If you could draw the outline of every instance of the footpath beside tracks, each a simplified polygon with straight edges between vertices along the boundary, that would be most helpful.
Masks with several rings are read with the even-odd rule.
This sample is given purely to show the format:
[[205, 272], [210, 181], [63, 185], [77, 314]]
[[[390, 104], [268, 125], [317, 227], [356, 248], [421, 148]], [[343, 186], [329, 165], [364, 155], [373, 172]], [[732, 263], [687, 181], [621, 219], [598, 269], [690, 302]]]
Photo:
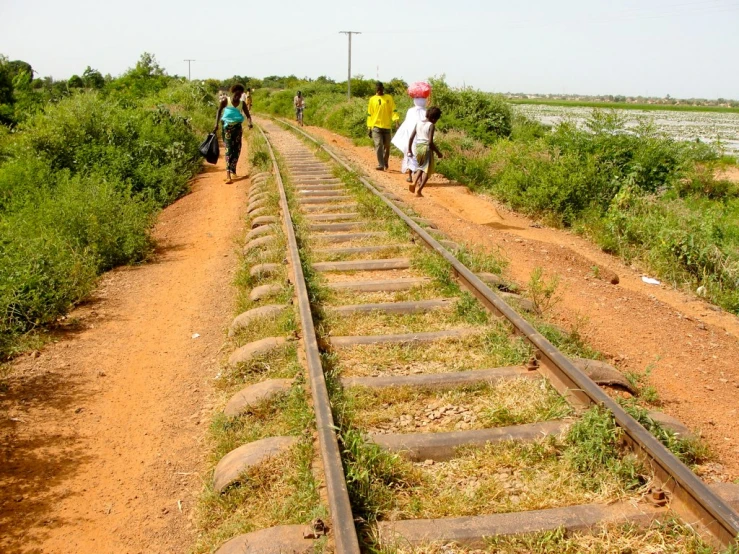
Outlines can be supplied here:
[[[709, 487], [599, 387], [598, 383], [630, 386], [617, 371], [598, 362], [568, 359], [485, 283], [496, 281], [495, 276], [473, 273], [453, 255], [457, 245], [440, 237], [432, 222], [408, 215], [401, 198], [359, 177], [363, 186], [393, 212], [413, 234], [416, 242], [447, 261], [458, 283], [494, 315], [510, 323], [515, 333], [530, 344], [534, 354], [528, 365], [405, 375], [341, 376], [342, 387], [376, 389], [395, 387], [451, 388], [514, 379], [546, 379], [577, 413], [595, 404], [611, 412], [631, 449], [653, 470], [655, 486], [649, 496], [652, 502], [583, 505], [477, 516], [379, 522], [373, 533], [379, 543], [421, 545], [442, 541], [481, 547], [485, 537], [555, 530], [584, 531], [599, 525], [630, 522], [641, 527], [674, 513], [716, 546], [728, 546], [739, 536], [739, 517], [732, 507], [739, 505], [739, 487], [728, 485]], [[336, 552], [354, 553], [360, 550], [320, 351], [340, 352], [346, 349], [463, 341], [479, 332], [475, 328], [455, 326], [426, 331], [330, 336], [320, 343], [315, 329], [309, 289], [304, 276], [299, 244], [310, 243], [313, 254], [327, 260], [313, 263], [312, 270], [327, 277], [327, 287], [341, 297], [383, 300], [382, 295], [417, 291], [429, 284], [429, 278], [414, 274], [408, 248], [415, 245], [398, 243], [374, 222], [364, 219], [357, 197], [334, 174], [331, 164], [321, 161], [307, 145], [273, 122], [264, 125], [271, 137], [281, 136], [281, 152], [294, 189], [290, 191], [293, 206], [300, 207], [306, 236], [297, 237], [281, 170], [266, 134], [282, 215], [264, 212], [267, 178], [256, 179], [250, 192], [249, 214], [254, 217], [245, 250], [270, 247], [274, 239], [267, 229], [280, 222], [287, 240], [288, 262], [300, 316], [302, 345], [307, 366], [330, 517], [329, 536]], [[371, 433], [368, 438], [385, 449], [420, 462], [448, 461], [460, 447], [472, 448], [505, 441], [530, 441], [561, 434], [569, 422], [558, 419], [509, 426], [422, 433]], [[386, 313], [397, 317], [441, 312], [455, 304], [458, 298], [419, 295], [399, 301], [372, 301], [321, 307], [339, 317], [354, 318]], [[218, 552], [310, 552], [313, 546], [298, 526], [284, 526], [239, 536], [224, 544]], [[291, 437], [273, 437], [242, 446], [226, 455], [215, 470], [215, 489], [224, 491], [246, 468], [288, 448], [295, 442]], [[273, 381], [256, 384], [233, 398], [226, 412], [237, 413], [239, 402], [269, 397], [290, 384]], [[246, 345], [232, 354], [231, 363], [235, 365], [285, 344], [285, 337], [270, 337]], [[317, 145], [343, 169], [354, 172], [348, 164], [301, 129], [291, 129]], [[238, 316], [243, 321], [272, 314], [281, 306], [265, 305]], [[274, 267], [253, 266], [252, 274], [275, 271]], [[258, 301], [265, 291], [252, 290]]]

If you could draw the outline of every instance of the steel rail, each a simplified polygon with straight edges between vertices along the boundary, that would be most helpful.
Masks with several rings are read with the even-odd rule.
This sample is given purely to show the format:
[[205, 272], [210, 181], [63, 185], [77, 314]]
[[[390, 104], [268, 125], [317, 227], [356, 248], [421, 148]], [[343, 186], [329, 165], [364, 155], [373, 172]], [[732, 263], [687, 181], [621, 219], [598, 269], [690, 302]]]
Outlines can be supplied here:
[[325, 474], [329, 507], [333, 528], [333, 534], [337, 552], [343, 554], [359, 554], [360, 550], [344, 473], [328, 391], [321, 362], [317, 338], [312, 316], [308, 293], [293, 224], [279, 166], [271, 145], [261, 126], [257, 126], [266, 143], [273, 166], [278, 187], [289, 254], [295, 280], [295, 286], [301, 321], [303, 338], [320, 448]]
[[342, 167], [358, 177], [361, 183], [383, 201], [431, 249], [438, 253], [449, 263], [460, 282], [490, 310], [508, 320], [517, 332], [528, 340], [535, 348], [541, 365], [540, 370], [550, 380], [557, 390], [576, 406], [585, 407], [594, 404], [609, 410], [626, 435], [625, 439], [634, 452], [650, 465], [663, 489], [672, 495], [670, 506], [686, 523], [700, 527], [708, 533], [708, 538], [724, 547], [737, 543], [739, 538], [739, 515], [726, 502], [710, 489], [680, 460], [582, 371], [577, 367], [541, 334], [425, 230], [408, 216], [372, 184], [326, 146], [304, 131], [282, 120], [276, 120], [315, 143]]

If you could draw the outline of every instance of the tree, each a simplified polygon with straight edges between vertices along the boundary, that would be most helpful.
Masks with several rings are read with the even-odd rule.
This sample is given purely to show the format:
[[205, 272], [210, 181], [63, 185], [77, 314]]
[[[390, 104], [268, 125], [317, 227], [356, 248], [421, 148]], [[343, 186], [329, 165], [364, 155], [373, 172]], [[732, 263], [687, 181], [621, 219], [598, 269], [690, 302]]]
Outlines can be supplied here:
[[408, 84], [403, 80], [398, 78], [394, 78], [385, 84], [385, 92], [391, 95], [402, 97], [406, 95], [407, 93]]
[[101, 73], [97, 70], [93, 69], [88, 65], [84, 72], [83, 71], [82, 79], [86, 88], [95, 89], [99, 89], [103, 88], [105, 84], [105, 80]]
[[28, 63], [24, 61], [20, 60], [16, 60], [12, 61], [8, 61], [7, 64], [12, 78], [14, 78], [18, 75], [22, 73], [26, 73], [32, 76], [34, 72], [32, 66]]
[[140, 77], [158, 77], [166, 75], [164, 69], [160, 67], [154, 55], [148, 52], [144, 52], [134, 68], [128, 70], [125, 75]]
[[69, 88], [84, 88], [85, 85], [83, 80], [80, 76], [75, 74], [76, 75], [71, 76], [67, 82], [68, 89]]
[[134, 67], [125, 72], [123, 76], [109, 84], [108, 88], [116, 91], [123, 95], [128, 96], [132, 99], [142, 97], [159, 92], [167, 86], [172, 79], [168, 76], [164, 70], [158, 63], [154, 55], [147, 52], [144, 52]]

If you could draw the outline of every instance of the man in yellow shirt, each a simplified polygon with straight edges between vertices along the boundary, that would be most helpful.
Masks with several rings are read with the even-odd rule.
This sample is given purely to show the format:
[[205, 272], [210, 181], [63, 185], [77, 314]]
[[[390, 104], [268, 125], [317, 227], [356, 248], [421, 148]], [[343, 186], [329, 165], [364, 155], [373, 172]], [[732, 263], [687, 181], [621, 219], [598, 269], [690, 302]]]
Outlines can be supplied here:
[[384, 87], [381, 82], [377, 82], [376, 87], [376, 94], [370, 98], [368, 105], [368, 115], [367, 119], [368, 135], [373, 139], [377, 156], [378, 166], [375, 168], [380, 171], [389, 169], [389, 162], [391, 138], [391, 129], [393, 125], [399, 118], [392, 96], [384, 93]]

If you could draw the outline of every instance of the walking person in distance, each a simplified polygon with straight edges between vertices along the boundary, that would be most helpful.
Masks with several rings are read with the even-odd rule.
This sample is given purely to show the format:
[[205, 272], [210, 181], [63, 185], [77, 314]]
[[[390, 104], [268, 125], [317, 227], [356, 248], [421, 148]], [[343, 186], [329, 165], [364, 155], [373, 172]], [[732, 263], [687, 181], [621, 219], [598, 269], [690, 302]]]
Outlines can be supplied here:
[[235, 84], [230, 89], [230, 94], [220, 101], [213, 133], [217, 132], [219, 120], [222, 124], [222, 134], [225, 145], [226, 177], [226, 184], [232, 184], [232, 177], [236, 176], [237, 163], [241, 153], [243, 129], [242, 124], [245, 119], [252, 120], [245, 103], [241, 99], [245, 90], [243, 85]]
[[247, 88], [245, 92], [242, 95], [241, 99], [245, 106], [248, 113], [247, 118], [249, 123], [248, 127], [250, 129], [254, 128], [250, 114], [252, 107], [252, 103], [251, 88]]
[[303, 126], [303, 112], [305, 105], [304, 98], [301, 91], [297, 91], [297, 93], [294, 99], [294, 104], [296, 116], [296, 122]]
[[415, 144], [410, 154], [406, 150], [408, 141], [418, 122], [426, 120], [426, 107], [428, 99], [431, 93], [431, 88], [429, 84], [425, 82], [417, 82], [408, 87], [408, 94], [413, 99], [414, 106], [408, 109], [404, 122], [401, 124], [392, 140], [392, 144], [398, 148], [404, 155], [401, 167], [401, 172], [408, 175], [406, 180], [409, 184], [413, 182], [413, 176], [418, 169], [415, 157]]
[[409, 192], [415, 192], [418, 197], [423, 196], [421, 192], [430, 177], [434, 172], [435, 165], [434, 152], [440, 158], [444, 157], [434, 142], [435, 126], [441, 116], [441, 110], [437, 107], [432, 107], [427, 110], [425, 120], [417, 124], [410, 138], [407, 146], [408, 156], [413, 156], [412, 150], [414, 139], [416, 142], [416, 160], [418, 169], [415, 184], [409, 185]]
[[391, 129], [393, 125], [399, 118], [392, 96], [384, 93], [384, 86], [381, 82], [377, 82], [376, 87], [376, 94], [370, 98], [368, 105], [368, 115], [367, 119], [368, 135], [373, 139], [377, 157], [378, 166], [375, 168], [380, 171], [389, 169], [389, 162], [391, 138]]

